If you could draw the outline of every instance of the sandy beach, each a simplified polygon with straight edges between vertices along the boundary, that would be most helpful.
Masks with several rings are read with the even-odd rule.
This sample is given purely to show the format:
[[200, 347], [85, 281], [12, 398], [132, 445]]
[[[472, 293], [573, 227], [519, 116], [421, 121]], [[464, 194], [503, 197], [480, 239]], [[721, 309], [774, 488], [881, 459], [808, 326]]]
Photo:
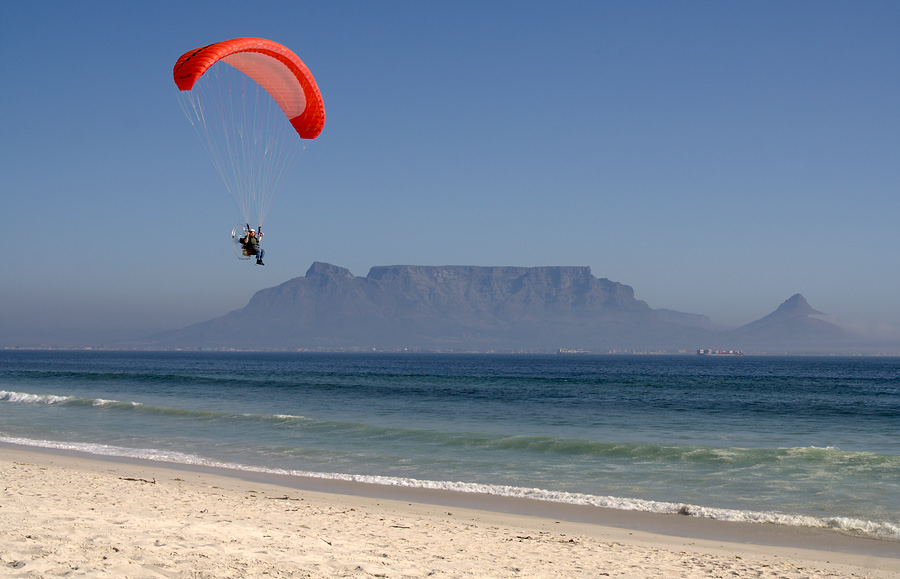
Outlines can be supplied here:
[[[627, 525], [572, 521], [574, 517], [538, 516], [422, 502], [326, 492], [152, 463], [126, 463], [26, 449], [0, 446], [0, 577], [218, 578], [223, 577], [462, 577], [775, 578], [864, 577], [883, 579], [900, 576], [900, 545], [869, 540], [873, 550], [853, 547], [836, 553], [833, 546], [858, 539], [834, 535], [808, 536], [814, 548], [743, 540], [739, 542], [648, 532]], [[764, 536], [775, 528], [756, 525]], [[689, 518], [669, 515], [667, 521], [685, 521]], [[398, 498], [407, 491], [395, 488]]]

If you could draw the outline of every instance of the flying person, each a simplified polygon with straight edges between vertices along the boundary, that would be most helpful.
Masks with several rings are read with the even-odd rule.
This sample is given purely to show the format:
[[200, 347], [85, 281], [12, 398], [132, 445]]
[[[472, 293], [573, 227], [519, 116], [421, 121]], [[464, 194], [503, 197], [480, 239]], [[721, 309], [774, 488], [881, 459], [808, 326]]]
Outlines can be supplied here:
[[205, 144], [215, 166], [230, 168], [219, 172], [225, 187], [234, 197], [243, 219], [232, 231], [231, 241], [238, 258], [245, 259], [256, 254], [258, 265], [263, 265], [263, 251], [258, 247], [262, 232], [250, 232], [249, 222], [262, 225], [277, 191], [308, 142], [318, 137], [324, 126], [325, 114], [322, 96], [315, 79], [303, 61], [287, 47], [267, 39], [242, 37], [210, 44], [186, 52], [174, 63], [173, 76], [183, 110]]
[[260, 230], [258, 238], [256, 231], [251, 228], [247, 234], [239, 240], [246, 255], [257, 256], [256, 265], [264, 265], [263, 260], [265, 251], [259, 245], [263, 234]]

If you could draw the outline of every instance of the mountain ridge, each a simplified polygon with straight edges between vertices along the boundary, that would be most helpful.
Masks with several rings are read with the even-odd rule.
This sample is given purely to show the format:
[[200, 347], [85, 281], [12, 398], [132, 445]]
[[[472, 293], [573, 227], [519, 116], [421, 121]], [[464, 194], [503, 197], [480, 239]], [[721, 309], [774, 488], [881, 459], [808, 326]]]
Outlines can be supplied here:
[[[152, 337], [147, 346], [225, 349], [492, 351], [555, 351], [566, 349], [595, 352], [632, 351], [689, 351], [727, 342], [730, 348], [765, 350], [770, 347], [782, 350], [839, 346], [853, 336], [831, 321], [828, 316], [812, 308], [800, 294], [795, 294], [768, 316], [734, 330], [718, 329], [707, 316], [654, 308], [636, 298], [630, 286], [594, 276], [588, 266], [427, 266], [397, 265], [372, 267], [365, 278], [354, 276], [348, 269], [322, 262], [314, 262], [304, 275], [256, 292], [246, 306], [214, 319]], [[245, 337], [253, 327], [252, 340]]]
[[788, 346], [793, 342], [801, 339], [805, 341], [808, 347], [815, 347], [852, 340], [854, 335], [838, 325], [835, 318], [812, 308], [804, 297], [798, 293], [789, 298], [774, 311], [766, 316], [729, 332], [732, 339], [752, 342], [766, 340], [768, 347], [781, 346]]

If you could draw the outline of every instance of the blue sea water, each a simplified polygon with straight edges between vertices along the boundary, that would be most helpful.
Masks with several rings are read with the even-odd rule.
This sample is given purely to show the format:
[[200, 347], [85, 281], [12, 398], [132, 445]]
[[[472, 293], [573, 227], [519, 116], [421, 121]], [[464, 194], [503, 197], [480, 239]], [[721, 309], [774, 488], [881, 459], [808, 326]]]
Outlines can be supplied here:
[[833, 527], [849, 533], [887, 540], [900, 540], [900, 358], [373, 354], [2, 351], [0, 355], [0, 442], [249, 470], [496, 494], [571, 503], [787, 525]]

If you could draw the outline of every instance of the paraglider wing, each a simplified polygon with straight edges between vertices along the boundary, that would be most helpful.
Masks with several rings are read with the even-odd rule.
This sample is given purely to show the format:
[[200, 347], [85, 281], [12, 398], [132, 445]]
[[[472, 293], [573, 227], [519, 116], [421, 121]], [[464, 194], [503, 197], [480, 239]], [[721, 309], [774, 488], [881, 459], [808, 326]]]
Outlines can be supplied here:
[[220, 61], [236, 68], [254, 80], [270, 94], [285, 114], [300, 137], [306, 139], [315, 139], [322, 131], [325, 117], [322, 97], [315, 80], [306, 66], [292, 51], [277, 43], [262, 38], [238, 38], [205, 46], [185, 53], [177, 61], [173, 71], [174, 81], [181, 91], [190, 91], [198, 79], [214, 64]]
[[237, 204], [247, 228], [253, 223], [261, 228], [274, 199], [304, 148], [321, 133], [325, 117], [322, 97], [315, 80], [305, 64], [289, 49], [277, 43], [262, 38], [238, 38], [204, 46], [184, 53], [177, 61], [173, 70], [173, 78], [178, 89], [178, 99], [186, 116], [196, 130], [226, 188]]

